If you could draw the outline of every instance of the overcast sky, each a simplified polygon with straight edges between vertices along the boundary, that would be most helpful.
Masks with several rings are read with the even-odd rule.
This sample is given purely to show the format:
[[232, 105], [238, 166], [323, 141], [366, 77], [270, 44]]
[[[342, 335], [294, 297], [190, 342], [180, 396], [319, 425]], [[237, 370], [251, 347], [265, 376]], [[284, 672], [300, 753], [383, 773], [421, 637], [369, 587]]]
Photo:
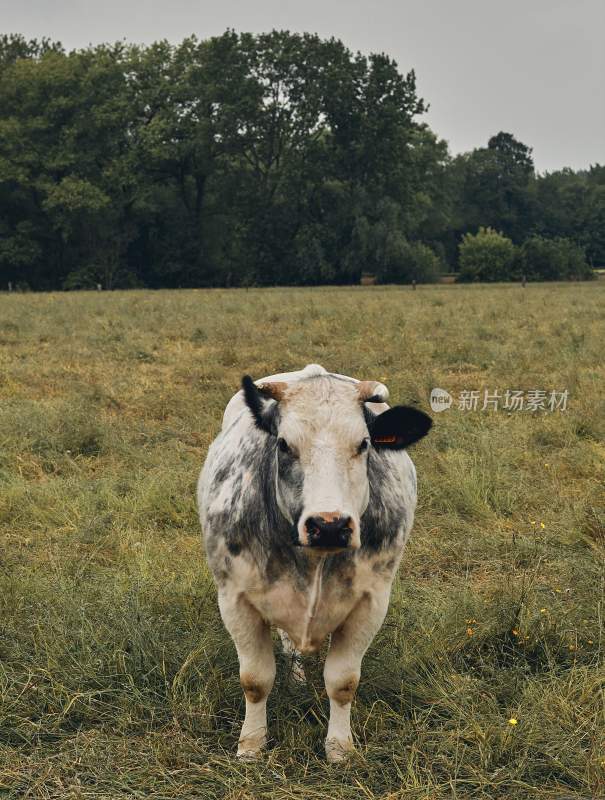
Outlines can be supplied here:
[[605, 159], [605, 0], [379, 0], [370, 3], [353, 0], [151, 0], [0, 0], [0, 27], [3, 32], [19, 32], [28, 37], [48, 36], [71, 48], [124, 38], [136, 43], [148, 43], [163, 37], [175, 42], [193, 33], [202, 38], [223, 32], [228, 26], [240, 31], [263, 31], [280, 28], [341, 38], [351, 49], [365, 52], [384, 51], [395, 59], [403, 72], [415, 68], [419, 92], [431, 106], [426, 119], [437, 134], [446, 139], [454, 153], [485, 145], [489, 137], [503, 129], [534, 148], [535, 166], [541, 171], [565, 167], [582, 168]]

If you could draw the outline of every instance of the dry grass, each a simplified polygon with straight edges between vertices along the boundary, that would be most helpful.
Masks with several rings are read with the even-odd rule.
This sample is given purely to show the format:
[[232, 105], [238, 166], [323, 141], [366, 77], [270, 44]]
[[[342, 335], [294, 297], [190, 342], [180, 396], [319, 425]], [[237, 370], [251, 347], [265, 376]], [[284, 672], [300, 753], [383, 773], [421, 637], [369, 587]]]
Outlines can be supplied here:
[[[603, 462], [605, 285], [593, 284], [452, 287], [202, 291], [0, 296], [0, 795], [12, 798], [227, 798], [234, 800], [333, 798], [590, 798], [605, 795], [604, 544]], [[272, 745], [263, 764], [243, 766], [232, 758], [243, 709], [235, 653], [218, 617], [214, 590], [202, 558], [193, 489], [207, 446], [218, 430], [222, 409], [245, 371], [258, 376], [312, 362], [359, 377], [386, 379], [394, 401], [427, 403], [429, 389], [569, 389], [570, 402], [565, 414], [448, 411], [437, 416], [434, 432], [413, 451], [421, 484], [416, 529], [399, 575], [386, 624], [367, 656], [353, 720], [360, 755], [343, 769], [325, 765], [322, 750], [327, 708], [318, 664], [310, 663], [311, 686], [295, 692], [283, 683], [283, 666], [270, 702]]]

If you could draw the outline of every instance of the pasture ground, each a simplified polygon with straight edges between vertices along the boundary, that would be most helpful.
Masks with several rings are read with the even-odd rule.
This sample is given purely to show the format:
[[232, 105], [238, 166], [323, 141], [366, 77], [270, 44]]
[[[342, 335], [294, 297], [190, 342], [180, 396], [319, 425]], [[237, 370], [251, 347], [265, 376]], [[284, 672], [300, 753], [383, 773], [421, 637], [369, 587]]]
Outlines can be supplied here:
[[[605, 796], [604, 477], [605, 284], [450, 286], [256, 290], [0, 295], [0, 795], [9, 798], [289, 799], [590, 798]], [[203, 561], [194, 500], [194, 485], [208, 445], [219, 429], [222, 410], [245, 371], [257, 377], [317, 361], [332, 370], [387, 382], [393, 402], [427, 402], [430, 389], [439, 385], [457, 397], [462, 390], [569, 390], [566, 412], [449, 411], [436, 415], [434, 432], [412, 451], [420, 479], [416, 526], [395, 586], [387, 621], [366, 657], [352, 721], [359, 752], [345, 767], [329, 767], [322, 758], [327, 708], [318, 661], [310, 660], [308, 688], [289, 689], [282, 661], [269, 706], [271, 745], [263, 762], [243, 765], [232, 758], [243, 711], [235, 652], [217, 613], [215, 590]]]

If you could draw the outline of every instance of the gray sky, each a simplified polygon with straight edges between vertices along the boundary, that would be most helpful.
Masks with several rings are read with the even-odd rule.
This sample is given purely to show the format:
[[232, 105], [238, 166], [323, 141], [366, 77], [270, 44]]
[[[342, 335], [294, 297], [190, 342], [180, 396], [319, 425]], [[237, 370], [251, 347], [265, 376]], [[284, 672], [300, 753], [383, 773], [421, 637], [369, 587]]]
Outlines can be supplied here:
[[279, 28], [339, 37], [352, 49], [364, 52], [383, 51], [394, 57], [402, 71], [416, 69], [419, 93], [432, 105], [426, 119], [437, 134], [449, 141], [453, 153], [486, 144], [488, 137], [504, 129], [534, 148], [535, 165], [541, 171], [570, 166], [577, 169], [605, 160], [605, 0], [423, 0], [305, 0], [127, 0], [0, 0], [0, 30], [35, 37], [50, 36], [69, 48], [124, 38], [141, 44], [165, 37], [175, 42], [194, 32], [200, 39], [223, 32], [227, 27], [256, 32]]

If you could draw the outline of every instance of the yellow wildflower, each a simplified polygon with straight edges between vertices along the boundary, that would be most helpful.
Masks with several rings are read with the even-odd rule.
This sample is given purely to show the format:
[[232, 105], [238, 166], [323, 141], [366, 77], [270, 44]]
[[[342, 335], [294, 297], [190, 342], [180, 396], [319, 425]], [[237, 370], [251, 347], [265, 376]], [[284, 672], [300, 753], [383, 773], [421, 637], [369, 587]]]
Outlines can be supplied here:
[[511, 726], [515, 726], [518, 724], [518, 720], [515, 718], [513, 717], [508, 720], [508, 721]]

